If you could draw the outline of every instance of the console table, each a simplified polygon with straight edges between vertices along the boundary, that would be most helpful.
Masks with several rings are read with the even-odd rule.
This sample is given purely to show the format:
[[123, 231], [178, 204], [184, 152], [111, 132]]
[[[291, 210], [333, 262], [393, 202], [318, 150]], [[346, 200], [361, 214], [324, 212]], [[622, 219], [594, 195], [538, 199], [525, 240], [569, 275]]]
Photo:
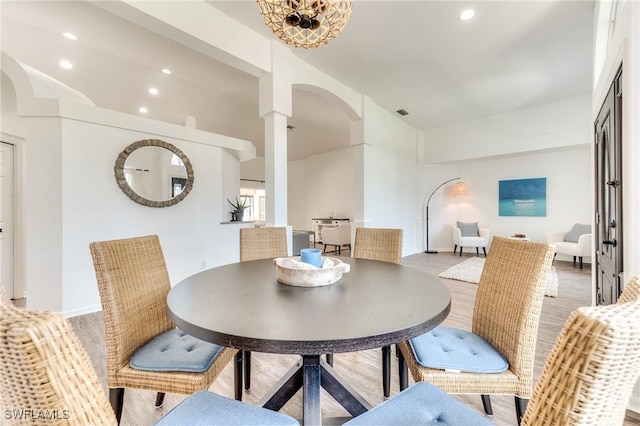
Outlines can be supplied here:
[[343, 222], [348, 222], [351, 220], [347, 218], [312, 218], [312, 223], [314, 234], [314, 242], [322, 243], [321, 231], [322, 227], [328, 225], [337, 225]]

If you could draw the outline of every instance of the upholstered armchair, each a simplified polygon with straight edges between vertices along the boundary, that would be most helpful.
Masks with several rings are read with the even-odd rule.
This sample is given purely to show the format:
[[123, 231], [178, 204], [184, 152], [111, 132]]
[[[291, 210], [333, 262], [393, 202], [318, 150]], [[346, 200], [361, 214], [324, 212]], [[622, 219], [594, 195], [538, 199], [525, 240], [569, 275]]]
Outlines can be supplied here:
[[351, 225], [347, 222], [342, 222], [334, 226], [323, 226], [321, 230], [322, 241], [324, 245], [324, 252], [326, 252], [327, 246], [335, 246], [340, 255], [342, 246], [347, 245], [351, 250]]
[[583, 257], [591, 257], [592, 243], [591, 225], [575, 224], [573, 228], [568, 232], [563, 231], [555, 232], [549, 232], [547, 235], [547, 243], [552, 244], [556, 247], [556, 254], [572, 256], [574, 265], [577, 257], [579, 260], [579, 267], [583, 270]]
[[486, 258], [486, 248], [489, 242], [490, 232], [489, 228], [479, 228], [477, 223], [468, 223], [458, 222], [453, 225], [453, 231], [454, 253], [455, 255], [458, 245], [460, 248], [460, 256], [462, 256], [463, 247], [476, 247], [476, 253], [479, 254], [479, 248], [482, 248]]

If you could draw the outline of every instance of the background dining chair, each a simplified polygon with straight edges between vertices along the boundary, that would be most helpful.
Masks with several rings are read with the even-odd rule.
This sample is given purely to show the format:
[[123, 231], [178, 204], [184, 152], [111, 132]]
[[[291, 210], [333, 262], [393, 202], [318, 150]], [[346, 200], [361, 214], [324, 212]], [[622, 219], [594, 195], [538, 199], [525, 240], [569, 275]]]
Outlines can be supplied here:
[[240, 262], [263, 259], [270, 259], [280, 257], [286, 257], [288, 254], [286, 234], [286, 227], [263, 227], [259, 228], [240, 228]]
[[[90, 245], [103, 311], [107, 357], [107, 381], [110, 401], [119, 423], [122, 412], [125, 387], [157, 391], [156, 406], [162, 405], [165, 392], [187, 394], [208, 388], [238, 351], [201, 341], [176, 329], [167, 313], [167, 296], [171, 287], [165, 261], [158, 237], [152, 235], [141, 237], [90, 243]], [[240, 355], [235, 362], [235, 399], [242, 399], [242, 367]]]
[[[65, 424], [81, 426], [92, 424], [97, 425], [116, 425], [116, 419], [113, 411], [107, 400], [86, 352], [82, 346], [69, 323], [61, 313], [33, 311], [14, 307], [0, 287], [0, 407], [4, 408], [3, 418], [10, 424], [52, 424], [54, 418], [62, 419]], [[36, 413], [49, 414], [49, 419], [35, 419], [30, 415], [26, 422], [18, 420], [19, 413], [12, 416], [12, 408], [17, 411], [31, 409]]]
[[351, 250], [351, 224], [348, 222], [341, 222], [335, 226], [331, 225], [323, 225], [321, 232], [322, 240], [324, 246], [323, 253], [324, 251], [326, 254], [327, 246], [334, 246], [339, 255], [341, 254], [341, 250], [344, 245], [348, 246], [349, 250]]
[[421, 336], [399, 344], [401, 352], [400, 365], [400, 389], [407, 388], [407, 364], [415, 381], [427, 381], [450, 393], [471, 394], [481, 394], [486, 414], [492, 414], [489, 394], [511, 394], [515, 396], [517, 418], [519, 423], [531, 393], [536, 340], [545, 287], [553, 258], [554, 249], [551, 245], [495, 237], [483, 269], [475, 299], [471, 332], [441, 325]]
[[[33, 311], [14, 307], [0, 287], [0, 374], [0, 407], [8, 409], [3, 414], [4, 419], [17, 424], [62, 424], [74, 426], [96, 425], [113, 426], [118, 422], [103, 391], [89, 357], [67, 320], [60, 313]], [[289, 426], [298, 425], [296, 420], [286, 415], [237, 401], [207, 391], [197, 391], [163, 416], [157, 424], [168, 425], [189, 425], [204, 424], [209, 425], [252, 424]], [[26, 422], [6, 418], [12, 415], [10, 406], [21, 412], [30, 409], [39, 416], [49, 416], [49, 418], [29, 416]]]
[[[258, 228], [240, 228], [240, 262], [264, 259], [271, 259], [281, 257], [287, 257], [288, 253], [285, 227], [262, 227]], [[251, 368], [251, 351], [242, 351], [242, 358], [244, 366], [244, 390], [250, 390]]]
[[[390, 228], [356, 228], [353, 256], [355, 258], [374, 260], [397, 264], [401, 264], [403, 239], [403, 230]], [[382, 370], [383, 392], [385, 399], [390, 396], [391, 366], [391, 353], [390, 346], [384, 346], [382, 349]]]
[[[640, 372], [640, 279], [636, 276], [625, 288], [623, 294], [615, 305], [577, 308], [568, 318], [546, 361], [522, 420], [523, 426], [534, 426], [623, 425], [627, 404]], [[491, 424], [484, 416], [429, 383], [419, 382], [371, 410], [344, 424], [349, 426], [383, 424], [433, 424], [434, 418], [440, 423], [459, 426]]]
[[356, 228], [353, 255], [354, 258], [367, 259], [399, 264], [401, 263], [402, 253], [403, 230], [390, 228], [361, 228]]

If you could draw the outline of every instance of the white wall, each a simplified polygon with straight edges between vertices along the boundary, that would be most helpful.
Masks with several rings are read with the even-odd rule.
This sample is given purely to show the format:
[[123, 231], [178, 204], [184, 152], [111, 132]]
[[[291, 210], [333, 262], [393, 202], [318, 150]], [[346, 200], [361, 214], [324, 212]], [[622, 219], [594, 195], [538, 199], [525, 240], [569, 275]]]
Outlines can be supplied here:
[[[99, 309], [99, 300], [92, 263], [88, 247], [90, 242], [152, 234], [159, 234], [172, 284], [200, 270], [204, 261], [207, 268], [238, 260], [238, 227], [234, 225], [220, 225], [229, 218], [222, 216], [225, 209], [223, 194], [223, 168], [221, 164], [226, 151], [218, 147], [164, 136], [162, 140], [173, 144], [184, 152], [192, 162], [195, 177], [193, 190], [180, 204], [165, 208], [151, 208], [134, 203], [120, 189], [115, 183], [113, 167], [119, 152], [134, 141], [151, 137], [149, 133], [72, 120], [64, 120], [62, 167], [62, 249], [62, 310], [69, 315]], [[43, 275], [36, 280], [32, 275], [27, 284], [29, 305], [46, 302], [31, 296], [46, 282], [47, 268], [39, 268], [40, 259], [32, 256], [29, 260], [29, 268]], [[45, 239], [48, 233], [45, 229], [31, 230], [36, 233], [30, 241]]]
[[591, 95], [586, 95], [570, 99], [506, 113], [435, 129], [425, 132], [423, 156], [419, 161], [423, 163], [440, 163], [523, 153], [550, 149], [567, 148], [587, 144], [591, 141]]
[[[546, 233], [552, 231], [567, 231], [576, 223], [591, 223], [591, 153], [588, 145], [580, 148], [533, 154], [527, 154], [505, 158], [479, 160], [466, 162], [455, 166], [421, 166], [421, 174], [426, 181], [434, 182], [428, 193], [437, 186], [435, 182], [443, 182], [453, 177], [461, 177], [468, 185], [469, 195], [461, 197], [453, 197], [452, 192], [455, 181], [438, 190], [431, 201], [429, 218], [430, 248], [440, 251], [451, 251], [453, 247], [451, 226], [455, 221], [478, 222], [480, 226], [490, 228], [492, 236], [509, 236], [515, 233], [523, 233], [533, 241], [546, 242]], [[503, 180], [534, 178], [545, 177], [547, 181], [547, 212], [545, 217], [513, 217], [499, 216], [498, 205], [498, 181]], [[571, 260], [558, 255], [560, 259]], [[429, 195], [425, 190], [425, 198]]]
[[445, 164], [441, 165], [417, 165], [417, 182], [416, 213], [415, 220], [417, 224], [416, 243], [419, 252], [427, 249], [426, 235], [427, 217], [426, 205], [430, 195], [435, 190], [429, 202], [428, 220], [429, 234], [429, 250], [449, 251], [453, 249], [451, 232], [451, 224], [457, 220], [457, 203], [460, 199], [453, 196], [453, 186], [457, 181], [451, 182], [436, 190], [439, 185], [455, 177], [460, 177], [466, 182], [466, 176], [460, 175], [458, 164]]
[[416, 244], [417, 225], [415, 219], [415, 201], [417, 192], [417, 168], [416, 159], [418, 131], [413, 127], [368, 99], [364, 99], [364, 116], [362, 133], [363, 141], [361, 148], [354, 151], [355, 155], [363, 157], [354, 159], [364, 170], [355, 169], [356, 173], [361, 173], [363, 177], [362, 189], [356, 187], [356, 191], [362, 191], [364, 203], [361, 221], [356, 226], [380, 228], [403, 228], [403, 257], [422, 250]]
[[331, 211], [336, 218], [347, 218], [353, 220], [353, 174], [352, 147], [309, 157], [304, 160], [288, 162], [288, 222], [294, 229], [313, 230], [311, 218], [319, 218], [328, 217]]
[[[88, 246], [90, 242], [151, 234], [159, 234], [172, 283], [205, 268], [237, 261], [239, 256], [238, 228], [244, 224], [220, 224], [227, 219], [226, 196], [239, 193], [239, 159], [255, 156], [255, 148], [248, 142], [122, 113], [102, 109], [72, 101], [32, 98], [28, 80], [18, 64], [3, 55], [3, 70], [7, 70], [3, 88], [16, 81], [17, 107], [3, 110], [2, 121], [19, 122], [24, 126], [11, 126], [15, 138], [23, 140], [24, 164], [19, 167], [19, 180], [24, 181], [24, 200], [23, 215], [16, 220], [24, 229], [24, 264], [28, 308], [61, 311], [70, 316], [98, 310], [100, 306], [94, 272]], [[157, 138], [175, 145], [189, 157], [193, 165], [195, 177], [193, 191], [180, 204], [166, 208], [151, 208], [134, 203], [119, 189], [114, 176], [115, 159], [124, 148], [137, 140]]]
[[[573, 223], [591, 223], [592, 164], [590, 147], [592, 126], [590, 114], [591, 96], [583, 96], [563, 101], [516, 111], [432, 130], [425, 133], [419, 152], [420, 161], [427, 164], [419, 167], [420, 178], [417, 216], [422, 218], [422, 235], [424, 235], [424, 203], [433, 189], [448, 179], [459, 177], [469, 185], [469, 195], [465, 197], [453, 197], [451, 193], [454, 182], [438, 190], [432, 199], [429, 208], [429, 230], [430, 250], [453, 250], [451, 225], [456, 221], [479, 221], [481, 226], [490, 228], [492, 235], [507, 236], [522, 232], [535, 241], [546, 241], [546, 233], [552, 231], [569, 230]], [[547, 217], [500, 217], [498, 213], [498, 180], [547, 177]]]

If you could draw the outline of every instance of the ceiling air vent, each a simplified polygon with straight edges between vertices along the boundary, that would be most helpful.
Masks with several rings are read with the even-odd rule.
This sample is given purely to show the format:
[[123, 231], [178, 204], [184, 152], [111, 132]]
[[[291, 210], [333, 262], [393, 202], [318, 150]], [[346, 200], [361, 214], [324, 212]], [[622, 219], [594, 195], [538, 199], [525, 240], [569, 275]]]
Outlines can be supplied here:
[[397, 113], [402, 116], [405, 116], [409, 114], [406, 110], [402, 109], [398, 109], [400, 110], [397, 110]]

